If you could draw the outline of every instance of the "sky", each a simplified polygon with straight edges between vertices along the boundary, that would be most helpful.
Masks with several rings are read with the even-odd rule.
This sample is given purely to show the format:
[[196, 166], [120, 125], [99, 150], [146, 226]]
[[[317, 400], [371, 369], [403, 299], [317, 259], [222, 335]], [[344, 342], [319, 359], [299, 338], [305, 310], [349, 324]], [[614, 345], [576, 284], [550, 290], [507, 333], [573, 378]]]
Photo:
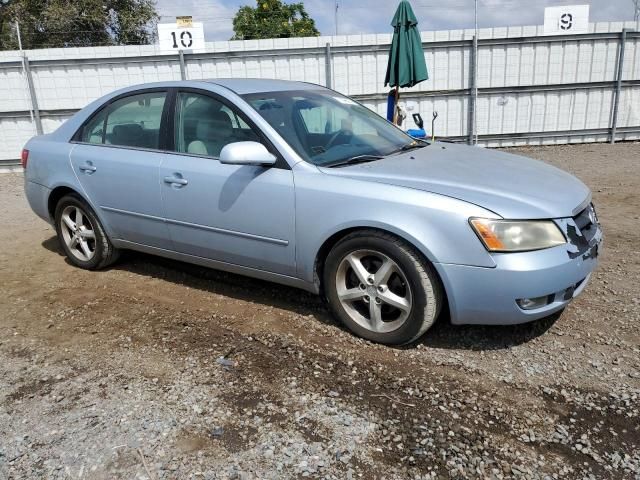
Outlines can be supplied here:
[[[546, 0], [479, 0], [479, 27], [489, 27], [543, 24], [544, 7], [557, 5], [590, 4], [590, 22], [633, 20], [634, 11], [633, 0], [590, 0], [586, 1]], [[195, 21], [204, 22], [206, 41], [227, 40], [233, 35], [232, 19], [239, 6], [246, 5], [256, 6], [256, 0], [157, 0], [157, 7], [162, 23], [175, 22], [175, 15], [192, 15]], [[391, 33], [389, 24], [399, 0], [338, 0], [338, 34], [373, 33]], [[410, 0], [420, 23], [419, 30], [442, 30], [466, 28], [474, 28], [474, 0]], [[317, 27], [323, 35], [333, 35], [335, 31], [334, 0], [297, 0], [303, 2], [307, 11], [316, 22]], [[284, 0], [289, 4], [293, 0]]]

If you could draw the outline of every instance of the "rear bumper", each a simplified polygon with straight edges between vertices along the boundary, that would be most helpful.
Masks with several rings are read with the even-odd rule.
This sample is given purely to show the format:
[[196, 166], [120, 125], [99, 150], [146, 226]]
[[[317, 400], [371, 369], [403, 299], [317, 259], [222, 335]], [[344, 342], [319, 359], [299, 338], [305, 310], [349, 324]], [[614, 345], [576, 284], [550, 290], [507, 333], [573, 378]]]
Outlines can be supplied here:
[[48, 210], [48, 201], [51, 191], [49, 188], [31, 181], [25, 181], [25, 194], [31, 208], [37, 215], [48, 223], [52, 223]]
[[[497, 265], [494, 269], [461, 265], [441, 264], [435, 265], [443, 281], [448, 297], [452, 324], [508, 325], [525, 323], [548, 316], [562, 309], [584, 290], [597, 263], [597, 259], [603, 236], [599, 231], [588, 250], [573, 259], [564, 246], [533, 252], [502, 254], [493, 255]], [[531, 310], [523, 310], [515, 301], [519, 299], [548, 296], [548, 305]]]

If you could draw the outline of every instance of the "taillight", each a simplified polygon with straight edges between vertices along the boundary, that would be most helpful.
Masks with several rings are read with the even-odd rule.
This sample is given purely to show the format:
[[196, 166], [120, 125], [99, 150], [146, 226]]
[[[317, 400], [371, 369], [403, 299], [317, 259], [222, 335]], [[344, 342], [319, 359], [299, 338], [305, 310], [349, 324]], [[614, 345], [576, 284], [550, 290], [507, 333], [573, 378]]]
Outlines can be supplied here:
[[24, 169], [26, 169], [29, 155], [29, 150], [25, 149], [23, 149], [21, 153], [21, 164]]

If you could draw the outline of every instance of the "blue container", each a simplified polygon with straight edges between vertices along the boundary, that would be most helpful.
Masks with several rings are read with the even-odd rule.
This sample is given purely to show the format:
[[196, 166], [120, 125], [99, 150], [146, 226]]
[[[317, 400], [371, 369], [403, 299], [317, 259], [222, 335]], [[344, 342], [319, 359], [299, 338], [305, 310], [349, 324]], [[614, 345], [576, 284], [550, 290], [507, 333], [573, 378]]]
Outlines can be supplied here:
[[421, 139], [427, 138], [427, 135], [424, 129], [410, 129], [405, 132], [411, 136], [411, 137]]

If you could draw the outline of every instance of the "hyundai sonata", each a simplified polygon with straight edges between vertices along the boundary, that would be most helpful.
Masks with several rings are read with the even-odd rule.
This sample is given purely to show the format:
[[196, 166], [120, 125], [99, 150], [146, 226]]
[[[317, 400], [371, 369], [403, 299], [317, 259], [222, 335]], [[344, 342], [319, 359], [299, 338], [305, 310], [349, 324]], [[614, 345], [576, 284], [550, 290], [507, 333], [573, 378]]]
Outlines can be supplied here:
[[113, 263], [122, 249], [136, 250], [294, 286], [322, 295], [340, 321], [356, 334], [379, 343], [404, 344], [419, 338], [434, 322], [446, 304], [453, 324], [517, 324], [545, 317], [563, 308], [585, 288], [597, 261], [602, 236], [588, 187], [571, 175], [539, 161], [490, 150], [453, 144], [415, 140], [356, 101], [315, 84], [270, 80], [232, 79], [156, 83], [122, 89], [91, 103], [52, 133], [30, 139], [23, 152], [26, 195], [35, 213], [54, 225], [61, 245], [74, 266], [95, 270]]

